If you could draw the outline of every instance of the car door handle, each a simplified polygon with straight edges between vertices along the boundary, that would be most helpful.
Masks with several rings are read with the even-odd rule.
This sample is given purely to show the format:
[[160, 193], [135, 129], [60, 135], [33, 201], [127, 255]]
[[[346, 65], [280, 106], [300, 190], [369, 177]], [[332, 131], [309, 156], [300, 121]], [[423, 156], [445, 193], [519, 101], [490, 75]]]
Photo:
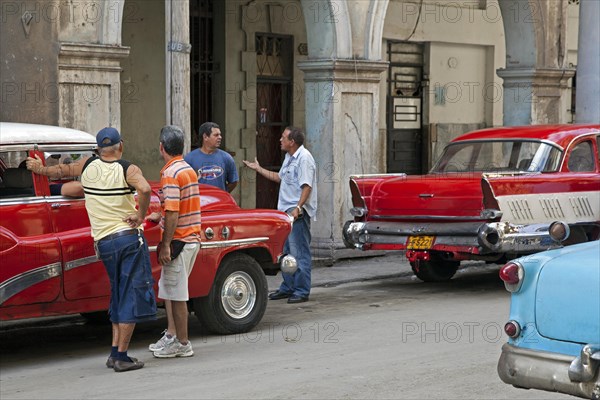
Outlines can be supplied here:
[[62, 207], [69, 207], [72, 205], [67, 203], [52, 203], [51, 206], [51, 208], [56, 209]]

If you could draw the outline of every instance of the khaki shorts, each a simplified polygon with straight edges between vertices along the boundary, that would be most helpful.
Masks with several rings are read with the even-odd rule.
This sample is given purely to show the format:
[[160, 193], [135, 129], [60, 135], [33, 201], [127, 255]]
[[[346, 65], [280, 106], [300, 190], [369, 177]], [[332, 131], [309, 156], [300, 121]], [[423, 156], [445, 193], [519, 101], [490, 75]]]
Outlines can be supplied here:
[[195, 260], [200, 248], [200, 243], [186, 243], [183, 249], [179, 255], [167, 265], [163, 265], [160, 279], [158, 285], [158, 297], [165, 300], [184, 301], [189, 300], [188, 283], [188, 278], [193, 268]]

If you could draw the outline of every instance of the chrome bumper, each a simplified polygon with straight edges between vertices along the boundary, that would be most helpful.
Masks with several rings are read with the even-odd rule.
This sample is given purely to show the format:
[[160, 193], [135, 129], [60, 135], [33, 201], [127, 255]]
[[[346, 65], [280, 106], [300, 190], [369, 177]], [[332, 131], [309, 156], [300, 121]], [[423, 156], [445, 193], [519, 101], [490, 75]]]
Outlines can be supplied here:
[[550, 249], [562, 247], [561, 243], [557, 242], [550, 237], [549, 230], [550, 224], [546, 223], [541, 224], [519, 225], [514, 225], [507, 222], [484, 223], [479, 229], [477, 234], [479, 244], [484, 248], [490, 251], [501, 253], [511, 252], [522, 253], [538, 252]]
[[600, 395], [600, 379], [597, 369], [594, 377], [584, 383], [571, 380], [569, 374], [571, 364], [577, 360], [576, 358], [555, 353], [545, 352], [519, 348], [507, 343], [503, 345], [497, 369], [499, 376], [503, 382], [521, 388], [529, 388], [563, 393], [590, 399], [598, 399]]
[[343, 229], [343, 239], [347, 247], [361, 249], [368, 244], [385, 244], [398, 245], [400, 249], [404, 247], [409, 236], [435, 236], [434, 245], [452, 246], [459, 248], [469, 248], [469, 252], [476, 253], [470, 249], [478, 249], [478, 254], [503, 253], [531, 253], [561, 247], [560, 243], [555, 242], [550, 236], [548, 230], [549, 224], [513, 225], [507, 222], [492, 222], [484, 223], [480, 221], [468, 222], [393, 222], [377, 221], [359, 222], [347, 221]]

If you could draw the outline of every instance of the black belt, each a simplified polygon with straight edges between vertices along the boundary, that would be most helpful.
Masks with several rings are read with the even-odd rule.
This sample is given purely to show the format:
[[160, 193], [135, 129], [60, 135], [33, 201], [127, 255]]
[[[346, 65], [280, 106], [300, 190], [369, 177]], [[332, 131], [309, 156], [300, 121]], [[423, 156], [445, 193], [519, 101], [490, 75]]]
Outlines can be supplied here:
[[128, 229], [120, 231], [119, 231], [112, 234], [106, 236], [99, 240], [97, 241], [100, 242], [104, 240], [112, 240], [122, 236], [126, 236], [135, 234], [139, 234], [140, 230], [136, 229]]

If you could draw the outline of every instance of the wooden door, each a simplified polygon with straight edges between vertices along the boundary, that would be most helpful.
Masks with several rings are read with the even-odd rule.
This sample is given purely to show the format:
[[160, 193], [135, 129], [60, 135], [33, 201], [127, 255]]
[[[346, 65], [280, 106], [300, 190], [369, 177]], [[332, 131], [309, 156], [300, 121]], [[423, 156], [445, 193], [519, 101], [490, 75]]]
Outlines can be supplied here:
[[[292, 41], [291, 37], [279, 35], [256, 33], [257, 62], [257, 94], [256, 115], [257, 137], [256, 142], [257, 158], [261, 166], [271, 171], [279, 172], [285, 155], [280, 148], [280, 138], [284, 129], [291, 124], [292, 74]], [[279, 185], [257, 174], [256, 189], [256, 208], [277, 208]]]

